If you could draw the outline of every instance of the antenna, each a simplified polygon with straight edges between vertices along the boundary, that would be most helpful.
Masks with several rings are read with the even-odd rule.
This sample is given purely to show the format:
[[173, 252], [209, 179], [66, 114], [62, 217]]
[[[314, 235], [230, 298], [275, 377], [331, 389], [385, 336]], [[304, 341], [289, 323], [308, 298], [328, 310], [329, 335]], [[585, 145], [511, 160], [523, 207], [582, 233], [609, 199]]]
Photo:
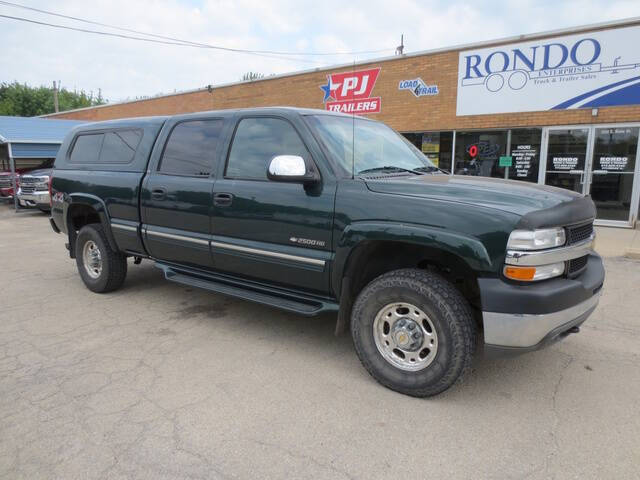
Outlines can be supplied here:
[[403, 35], [402, 33], [401, 35], [401, 40], [400, 45], [396, 47], [395, 54], [398, 55], [403, 55], [404, 48]]
[[[356, 147], [355, 140], [355, 107], [352, 112], [352, 179], [356, 178], [355, 177], [355, 151]], [[356, 63], [355, 56], [353, 62], [353, 67], [352, 72], [355, 73]], [[351, 93], [351, 94], [353, 98], [353, 93]]]

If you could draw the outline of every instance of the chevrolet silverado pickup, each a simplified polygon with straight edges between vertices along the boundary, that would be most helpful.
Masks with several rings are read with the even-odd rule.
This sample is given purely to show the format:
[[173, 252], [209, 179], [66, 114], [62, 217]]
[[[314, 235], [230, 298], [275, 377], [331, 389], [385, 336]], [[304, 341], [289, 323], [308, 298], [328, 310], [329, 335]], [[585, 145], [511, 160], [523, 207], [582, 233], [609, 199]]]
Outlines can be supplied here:
[[87, 288], [98, 293], [113, 291], [125, 282], [129, 258], [153, 260], [168, 280], [310, 316], [332, 311], [336, 316], [336, 334], [350, 329], [356, 353], [367, 371], [382, 384], [405, 394], [423, 397], [438, 394], [453, 385], [469, 368], [478, 344], [488, 353], [520, 353], [538, 349], [576, 332], [596, 307], [604, 281], [603, 263], [593, 247], [595, 207], [591, 199], [566, 190], [514, 181], [452, 175], [440, 170], [405, 139], [382, 122], [318, 110], [286, 108], [266, 108], [208, 112], [168, 117], [126, 119], [81, 125], [68, 134], [56, 158], [52, 182], [52, 229], [66, 236], [68, 249]]
[[44, 212], [50, 212], [50, 200], [49, 187], [50, 177], [52, 170], [51, 168], [40, 168], [42, 169], [31, 170], [26, 173], [21, 175], [20, 180], [17, 197], [20, 206], [28, 208], [37, 208]]

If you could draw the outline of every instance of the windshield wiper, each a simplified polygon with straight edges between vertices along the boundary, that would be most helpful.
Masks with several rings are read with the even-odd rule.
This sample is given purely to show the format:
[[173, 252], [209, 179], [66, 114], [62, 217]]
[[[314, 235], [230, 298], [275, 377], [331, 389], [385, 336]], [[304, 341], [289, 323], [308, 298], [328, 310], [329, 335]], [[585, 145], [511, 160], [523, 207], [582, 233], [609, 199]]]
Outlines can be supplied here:
[[[412, 173], [418, 175], [422, 175], [427, 174], [417, 169], [413, 170], [395, 166], [380, 166], [382, 167], [369, 168], [358, 172], [358, 175], [363, 174], [378, 172], [405, 172]], [[422, 168], [424, 167], [419, 167]]]
[[442, 172], [442, 170], [437, 167], [433, 166], [426, 166], [422, 167], [419, 167], [413, 170], [417, 172], [427, 173], [438, 172]]

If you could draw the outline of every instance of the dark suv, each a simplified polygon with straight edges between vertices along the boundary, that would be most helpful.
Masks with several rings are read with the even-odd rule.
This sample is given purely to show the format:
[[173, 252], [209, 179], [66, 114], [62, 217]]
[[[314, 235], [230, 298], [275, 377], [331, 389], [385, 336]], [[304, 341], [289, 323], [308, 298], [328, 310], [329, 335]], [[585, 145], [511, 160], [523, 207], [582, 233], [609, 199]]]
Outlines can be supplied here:
[[96, 292], [110, 292], [124, 283], [128, 257], [153, 259], [169, 280], [311, 316], [324, 312], [337, 312], [336, 332], [350, 328], [356, 351], [366, 369], [385, 386], [413, 396], [432, 396], [450, 387], [469, 367], [479, 337], [485, 351], [517, 353], [537, 349], [576, 331], [597, 305], [604, 278], [602, 259], [592, 251], [594, 204], [589, 198], [565, 190], [510, 181], [451, 175], [441, 171], [399, 134], [377, 121], [321, 111], [286, 108], [267, 108], [112, 121], [79, 126], [66, 137], [56, 160], [52, 183], [52, 228], [68, 236], [68, 248], [87, 287]]

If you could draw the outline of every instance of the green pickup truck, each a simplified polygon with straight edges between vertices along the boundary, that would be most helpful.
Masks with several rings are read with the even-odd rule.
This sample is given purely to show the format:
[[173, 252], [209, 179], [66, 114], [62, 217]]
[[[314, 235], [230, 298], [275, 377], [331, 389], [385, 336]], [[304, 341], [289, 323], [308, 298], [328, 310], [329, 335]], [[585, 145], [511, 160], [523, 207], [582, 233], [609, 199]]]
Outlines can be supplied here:
[[68, 249], [87, 288], [98, 293], [113, 291], [124, 283], [128, 257], [153, 260], [168, 280], [256, 302], [307, 316], [330, 312], [336, 314], [336, 333], [350, 329], [357, 355], [368, 372], [383, 385], [405, 394], [422, 397], [438, 394], [452, 385], [469, 369], [477, 345], [488, 354], [515, 353], [538, 349], [574, 333], [596, 307], [605, 276], [601, 258], [593, 252], [595, 207], [591, 199], [565, 190], [516, 182], [449, 174], [440, 170], [405, 139], [380, 121], [309, 109], [266, 108], [207, 112], [177, 116], [128, 119], [81, 125], [68, 134], [56, 158], [51, 188], [53, 230], [68, 235]]

